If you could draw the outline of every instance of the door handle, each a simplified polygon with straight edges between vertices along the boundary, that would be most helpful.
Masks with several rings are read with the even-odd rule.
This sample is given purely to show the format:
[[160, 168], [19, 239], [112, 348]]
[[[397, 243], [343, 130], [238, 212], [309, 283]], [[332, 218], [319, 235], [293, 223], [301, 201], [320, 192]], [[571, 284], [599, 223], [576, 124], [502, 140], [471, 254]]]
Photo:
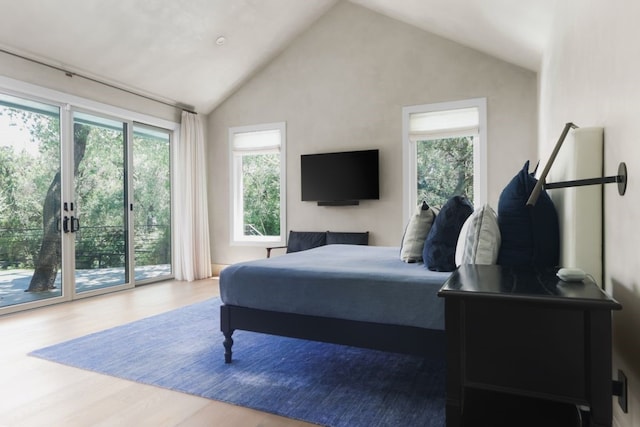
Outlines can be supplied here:
[[69, 231], [69, 220], [68, 216], [64, 216], [63, 222], [63, 229], [64, 233], [68, 233]]
[[71, 232], [77, 232], [80, 228], [79, 219], [73, 216], [72, 215], [70, 219], [71, 223]]

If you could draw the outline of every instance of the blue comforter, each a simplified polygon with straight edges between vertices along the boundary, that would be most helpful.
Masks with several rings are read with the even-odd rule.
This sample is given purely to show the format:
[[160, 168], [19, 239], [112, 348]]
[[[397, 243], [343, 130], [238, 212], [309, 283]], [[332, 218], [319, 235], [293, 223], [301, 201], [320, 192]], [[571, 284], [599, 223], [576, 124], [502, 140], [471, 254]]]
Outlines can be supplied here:
[[221, 300], [226, 304], [266, 310], [390, 324], [415, 326], [432, 329], [444, 329], [444, 303], [436, 294], [450, 274], [430, 271], [422, 264], [406, 264], [399, 259], [399, 247], [389, 247], [347, 245], [329, 245], [271, 258], [239, 263], [225, 268], [220, 275]]

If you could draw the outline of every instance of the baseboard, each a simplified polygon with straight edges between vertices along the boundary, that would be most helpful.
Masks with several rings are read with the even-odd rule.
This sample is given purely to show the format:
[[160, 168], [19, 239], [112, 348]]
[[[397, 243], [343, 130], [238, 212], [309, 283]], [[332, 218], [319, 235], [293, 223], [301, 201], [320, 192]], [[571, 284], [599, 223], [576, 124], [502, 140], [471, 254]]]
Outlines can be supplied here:
[[213, 277], [218, 277], [221, 271], [229, 265], [227, 264], [218, 264], [212, 263], [212, 273]]
[[[623, 413], [617, 413], [616, 409], [614, 407], [614, 411], [612, 419], [612, 427], [630, 427], [629, 422], [626, 418]], [[617, 405], [617, 399], [614, 400], [614, 405]]]

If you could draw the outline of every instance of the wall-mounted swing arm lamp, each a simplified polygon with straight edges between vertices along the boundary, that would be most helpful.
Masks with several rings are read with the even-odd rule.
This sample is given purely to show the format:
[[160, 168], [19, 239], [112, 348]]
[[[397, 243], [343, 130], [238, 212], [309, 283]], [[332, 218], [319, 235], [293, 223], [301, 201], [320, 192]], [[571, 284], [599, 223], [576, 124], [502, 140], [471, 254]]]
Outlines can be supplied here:
[[572, 123], [566, 123], [561, 135], [552, 152], [548, 162], [545, 167], [526, 204], [528, 206], [534, 206], [538, 199], [542, 188], [551, 189], [613, 183], [618, 183], [618, 191], [620, 195], [624, 195], [626, 191], [627, 179], [627, 173], [626, 164], [623, 162], [619, 163], [618, 174], [613, 176], [566, 181], [554, 183], [546, 183], [546, 178], [553, 163], [569, 131], [579, 127]]

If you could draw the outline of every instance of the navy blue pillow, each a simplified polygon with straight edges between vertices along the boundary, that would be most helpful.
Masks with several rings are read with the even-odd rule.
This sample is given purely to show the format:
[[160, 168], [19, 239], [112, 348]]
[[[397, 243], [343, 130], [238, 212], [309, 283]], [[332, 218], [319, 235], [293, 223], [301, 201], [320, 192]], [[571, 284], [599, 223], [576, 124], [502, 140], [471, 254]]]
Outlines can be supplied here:
[[465, 221], [473, 212], [473, 207], [467, 198], [460, 196], [455, 196], [448, 200], [437, 215], [425, 241], [423, 252], [423, 259], [424, 263], [430, 270], [439, 271], [452, 271], [456, 268], [455, 259], [455, 254], [458, 237]]
[[501, 245], [498, 257], [498, 264], [514, 267], [556, 267], [559, 263], [559, 226], [557, 213], [554, 205], [546, 191], [542, 191], [535, 206], [527, 208], [526, 203], [537, 181], [533, 173], [529, 173], [529, 160], [522, 169], [503, 190], [499, 198], [498, 211], [498, 223], [501, 234]]

